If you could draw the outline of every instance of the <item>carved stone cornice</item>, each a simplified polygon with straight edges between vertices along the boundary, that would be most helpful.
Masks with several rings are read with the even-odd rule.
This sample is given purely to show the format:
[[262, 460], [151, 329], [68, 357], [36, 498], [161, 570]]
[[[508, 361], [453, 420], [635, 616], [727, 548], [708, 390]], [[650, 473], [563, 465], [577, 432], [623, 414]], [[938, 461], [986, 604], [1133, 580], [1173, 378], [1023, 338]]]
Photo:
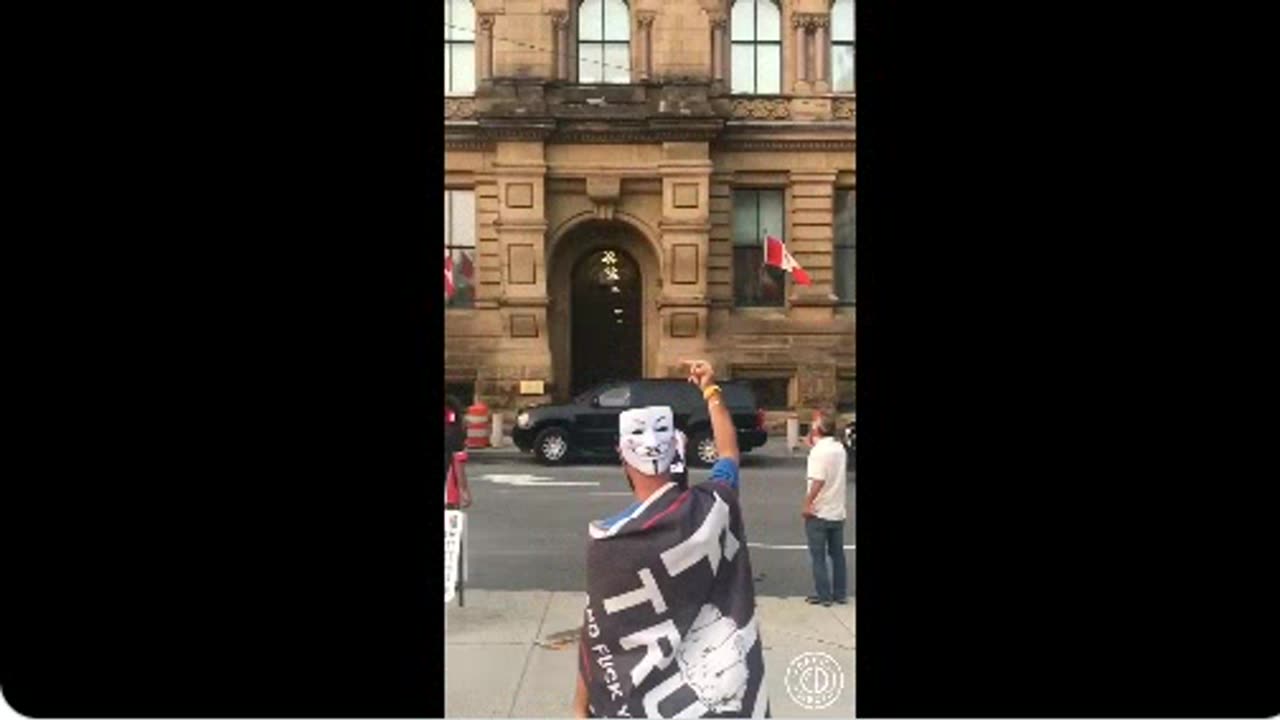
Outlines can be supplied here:
[[466, 120], [473, 119], [475, 115], [475, 99], [470, 97], [446, 97], [444, 105], [444, 114], [446, 120]]
[[492, 143], [486, 139], [479, 136], [477, 131], [478, 127], [476, 121], [446, 121], [445, 125], [444, 140], [445, 149], [449, 151], [492, 151]]
[[832, 115], [834, 119], [841, 120], [850, 120], [854, 119], [856, 112], [856, 103], [854, 98], [834, 98], [832, 105]]
[[486, 140], [469, 137], [459, 137], [455, 138], [446, 136], [444, 143], [445, 150], [454, 152], [465, 151], [471, 151], [488, 152], [493, 150], [493, 144]]
[[723, 124], [717, 117], [696, 119], [667, 121], [659, 120], [631, 123], [561, 122], [554, 136], [555, 141], [601, 144], [667, 142], [677, 141], [690, 142], [711, 142], [718, 136]]
[[762, 126], [747, 124], [729, 125], [716, 144], [717, 150], [750, 150], [772, 152], [818, 151], [853, 152], [856, 146], [855, 130], [847, 123], [814, 122], [810, 123], [781, 123]]
[[516, 120], [490, 119], [480, 118], [477, 131], [479, 136], [492, 141], [545, 141], [553, 132], [555, 128], [555, 122], [549, 119], [527, 118]]
[[803, 28], [807, 29], [824, 28], [828, 26], [829, 18], [828, 14], [810, 13], [795, 13], [792, 17], [792, 22], [793, 28]]
[[747, 139], [725, 139], [716, 144], [717, 150], [780, 152], [824, 151], [829, 152], [854, 152], [856, 147], [856, 141], [852, 139], [845, 140]]
[[755, 119], [782, 120], [790, 117], [790, 110], [789, 101], [785, 98], [768, 98], [755, 97], [751, 98], [735, 98], [731, 99], [732, 115], [735, 119]]

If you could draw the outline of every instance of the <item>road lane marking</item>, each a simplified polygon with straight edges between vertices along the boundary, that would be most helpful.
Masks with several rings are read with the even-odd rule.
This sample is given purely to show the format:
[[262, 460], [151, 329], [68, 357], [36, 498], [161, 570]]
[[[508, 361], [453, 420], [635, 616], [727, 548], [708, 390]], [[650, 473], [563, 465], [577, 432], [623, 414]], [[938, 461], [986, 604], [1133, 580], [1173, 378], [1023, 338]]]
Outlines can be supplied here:
[[558, 481], [550, 477], [525, 474], [486, 474], [481, 476], [481, 479], [498, 484], [526, 487], [550, 487], [593, 486], [598, 487], [600, 483], [596, 481]]
[[[764, 549], [785, 550], [808, 550], [808, 545], [778, 545], [747, 542], [748, 547]], [[847, 550], [856, 549], [856, 545], [844, 545], [843, 549]]]

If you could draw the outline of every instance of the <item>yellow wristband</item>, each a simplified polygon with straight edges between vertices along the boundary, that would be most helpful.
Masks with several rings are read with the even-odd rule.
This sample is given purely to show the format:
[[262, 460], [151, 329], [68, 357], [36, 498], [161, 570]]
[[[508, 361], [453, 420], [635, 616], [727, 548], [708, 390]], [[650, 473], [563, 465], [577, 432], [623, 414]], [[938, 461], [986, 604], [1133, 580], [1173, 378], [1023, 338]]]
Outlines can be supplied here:
[[703, 390], [704, 400], [710, 400], [713, 395], [721, 393], [721, 389], [719, 385], [713, 385]]

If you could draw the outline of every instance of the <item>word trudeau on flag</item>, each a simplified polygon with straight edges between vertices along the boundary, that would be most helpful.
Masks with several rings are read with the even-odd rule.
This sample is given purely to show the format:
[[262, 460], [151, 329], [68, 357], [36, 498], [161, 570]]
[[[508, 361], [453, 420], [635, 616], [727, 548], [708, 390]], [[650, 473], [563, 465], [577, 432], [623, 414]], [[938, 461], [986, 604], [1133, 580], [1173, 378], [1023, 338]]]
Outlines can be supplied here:
[[786, 249], [783, 243], [777, 237], [767, 236], [765, 242], [765, 265], [776, 267], [791, 273], [795, 282], [802, 285], [811, 285], [811, 279], [807, 272], [799, 265]]

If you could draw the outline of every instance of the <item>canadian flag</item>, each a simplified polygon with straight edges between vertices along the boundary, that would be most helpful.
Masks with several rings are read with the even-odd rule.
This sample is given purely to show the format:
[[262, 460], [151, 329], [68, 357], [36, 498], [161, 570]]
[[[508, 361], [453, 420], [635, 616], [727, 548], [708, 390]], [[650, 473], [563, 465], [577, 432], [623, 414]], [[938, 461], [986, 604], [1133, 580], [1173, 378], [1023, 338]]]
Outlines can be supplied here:
[[807, 272], [799, 265], [786, 249], [784, 243], [776, 237], [766, 235], [765, 244], [765, 265], [776, 267], [791, 273], [795, 282], [802, 285], [811, 285], [811, 279]]
[[451, 299], [455, 293], [455, 286], [453, 278], [453, 262], [449, 252], [446, 248], [444, 259], [444, 273], [445, 293], [446, 299]]

